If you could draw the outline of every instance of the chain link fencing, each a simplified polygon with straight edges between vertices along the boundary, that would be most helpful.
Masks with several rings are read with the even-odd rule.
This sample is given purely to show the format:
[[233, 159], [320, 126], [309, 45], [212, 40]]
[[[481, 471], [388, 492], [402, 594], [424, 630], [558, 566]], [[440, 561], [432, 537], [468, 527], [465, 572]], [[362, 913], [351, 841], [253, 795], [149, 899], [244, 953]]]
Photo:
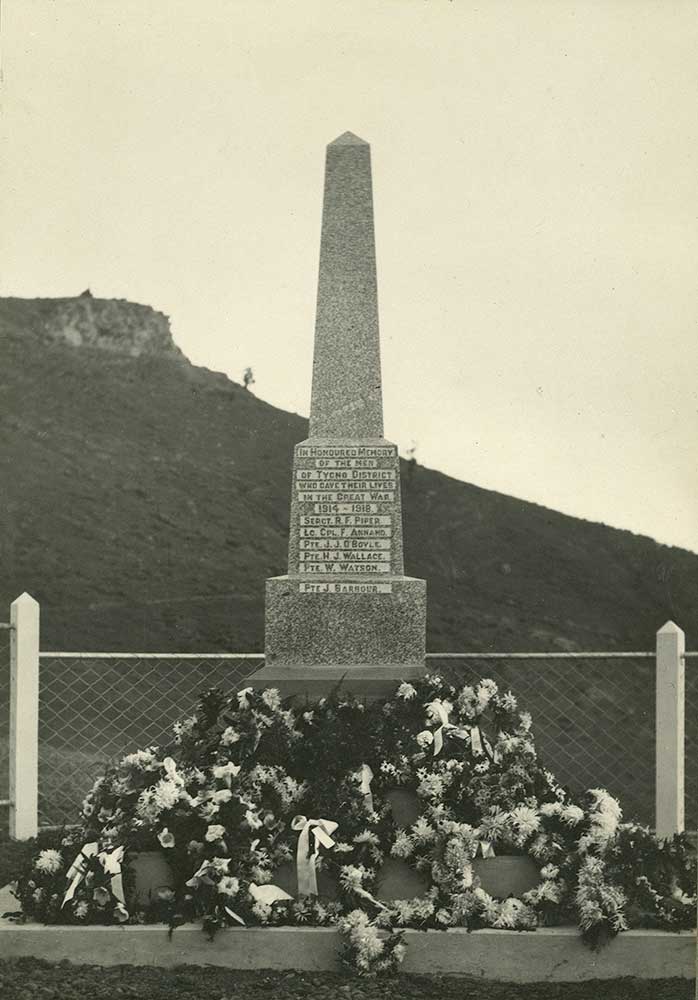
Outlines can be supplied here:
[[685, 660], [685, 815], [686, 830], [698, 831], [698, 653], [687, 653]]
[[[172, 723], [192, 713], [201, 692], [215, 686], [233, 694], [263, 662], [262, 654], [148, 654], [87, 654], [59, 655], [42, 653], [40, 663], [39, 753], [39, 820], [41, 826], [58, 826], [76, 821], [83, 797], [107, 764], [135, 748], [170, 743]], [[655, 663], [653, 653], [635, 657], [582, 658], [565, 656], [538, 658], [452, 658], [430, 653], [427, 668], [456, 684], [471, 683], [488, 676], [516, 695], [521, 709], [530, 711], [540, 760], [575, 794], [599, 785], [620, 799], [626, 818], [653, 825], [655, 796]], [[695, 830], [698, 825], [698, 658], [686, 658], [686, 827]], [[7, 709], [9, 690], [9, 633], [0, 633], [0, 732], [7, 733]], [[7, 740], [0, 740], [0, 798], [7, 798]]]
[[[625, 818], [653, 826], [655, 809], [655, 655], [591, 658], [567, 656], [495, 659], [447, 658], [432, 653], [427, 659], [428, 669], [454, 684], [473, 684], [483, 677], [491, 677], [502, 690], [511, 690], [518, 700], [520, 709], [531, 712], [538, 756], [562, 784], [578, 795], [588, 788], [604, 787], [621, 802]], [[698, 659], [686, 658], [686, 732], [685, 755], [686, 785], [686, 828], [694, 831], [698, 823]]]
[[172, 741], [172, 723], [193, 714], [200, 693], [215, 686], [231, 694], [263, 663], [263, 657], [252, 654], [203, 654], [199, 656], [176, 654], [86, 654], [58, 655], [41, 653], [40, 658], [39, 722], [39, 826], [59, 826], [76, 822], [82, 800], [106, 765], [135, 749], [152, 745], [167, 745]]

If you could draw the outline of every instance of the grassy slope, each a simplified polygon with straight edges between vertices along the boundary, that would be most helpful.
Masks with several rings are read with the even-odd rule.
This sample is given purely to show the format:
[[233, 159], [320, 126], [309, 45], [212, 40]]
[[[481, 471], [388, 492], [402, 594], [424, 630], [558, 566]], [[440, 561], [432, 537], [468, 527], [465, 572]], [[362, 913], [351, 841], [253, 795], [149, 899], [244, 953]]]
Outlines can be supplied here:
[[[263, 403], [224, 376], [162, 357], [133, 358], [42, 341], [39, 328], [52, 300], [0, 299], [1, 396], [0, 479], [4, 493], [0, 507], [1, 605], [26, 589], [41, 600], [43, 647], [94, 649], [262, 649], [263, 589], [265, 577], [285, 571], [292, 444], [306, 436], [306, 421]], [[470, 485], [418, 466], [403, 474], [407, 572], [429, 580], [429, 644], [430, 649], [651, 648], [654, 630], [671, 616], [691, 634], [698, 634], [698, 607], [694, 601], [698, 556]]]

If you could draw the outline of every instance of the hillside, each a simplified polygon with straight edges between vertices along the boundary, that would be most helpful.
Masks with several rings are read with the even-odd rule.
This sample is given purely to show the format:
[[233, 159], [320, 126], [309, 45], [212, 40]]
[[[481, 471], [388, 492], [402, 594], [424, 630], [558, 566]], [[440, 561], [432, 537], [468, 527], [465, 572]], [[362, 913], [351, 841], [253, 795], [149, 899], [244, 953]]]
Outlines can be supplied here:
[[[166, 318], [147, 307], [83, 297], [53, 300], [0, 299], [0, 416], [1, 548], [0, 602], [3, 606], [25, 589], [41, 602], [44, 649], [261, 650], [263, 643], [264, 578], [285, 572], [293, 444], [306, 436], [307, 421], [268, 405], [221, 374], [190, 365], [172, 341]], [[461, 482], [417, 465], [403, 470], [406, 572], [428, 579], [430, 650], [651, 648], [656, 628], [672, 617], [695, 639], [698, 634], [698, 556], [630, 533], [587, 522]]]

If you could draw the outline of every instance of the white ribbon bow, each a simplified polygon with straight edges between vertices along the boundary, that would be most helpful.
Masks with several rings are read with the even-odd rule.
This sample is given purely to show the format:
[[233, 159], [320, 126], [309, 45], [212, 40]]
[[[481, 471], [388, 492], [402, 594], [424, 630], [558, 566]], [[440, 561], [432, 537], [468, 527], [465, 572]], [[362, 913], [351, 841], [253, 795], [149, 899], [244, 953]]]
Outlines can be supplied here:
[[431, 735], [433, 735], [433, 756], [437, 756], [441, 751], [443, 747], [443, 735], [445, 731], [449, 731], [452, 735], [462, 738], [467, 737], [467, 732], [457, 727], [453, 724], [449, 722], [448, 713], [440, 700], [437, 699], [425, 705], [428, 716], [431, 720], [438, 720], [440, 723], [439, 727]]
[[[299, 833], [296, 858], [298, 890], [299, 895], [318, 895], [316, 866], [320, 845], [329, 848], [333, 847], [335, 842], [330, 835], [337, 829], [338, 825], [335, 821], [323, 819], [308, 819], [304, 816], [298, 815], [291, 821], [291, 828]], [[312, 854], [310, 850], [310, 833], [312, 829], [314, 844]]]
[[249, 883], [249, 893], [255, 901], [270, 905], [277, 901], [291, 900], [293, 897], [276, 885], [271, 884], [257, 885], [254, 883]]
[[497, 749], [493, 749], [489, 741], [481, 732], [480, 727], [476, 725], [470, 728], [471, 751], [475, 755], [482, 755], [486, 753], [494, 763], [498, 763], [500, 759], [500, 755]]
[[88, 869], [88, 863], [90, 859], [96, 856], [106, 874], [111, 876], [110, 885], [112, 894], [117, 901], [116, 908], [125, 919], [129, 916], [125, 908], [125, 898], [123, 889], [122, 866], [125, 849], [123, 845], [118, 847], [111, 851], [99, 851], [99, 846], [96, 841], [85, 844], [68, 871], [66, 876], [70, 883], [63, 900], [62, 907], [73, 898]]
[[367, 809], [370, 813], [374, 811], [374, 806], [371, 788], [371, 782], [374, 776], [371, 767], [365, 763], [361, 765], [361, 783], [360, 788], [361, 792], [364, 797], [364, 802]]

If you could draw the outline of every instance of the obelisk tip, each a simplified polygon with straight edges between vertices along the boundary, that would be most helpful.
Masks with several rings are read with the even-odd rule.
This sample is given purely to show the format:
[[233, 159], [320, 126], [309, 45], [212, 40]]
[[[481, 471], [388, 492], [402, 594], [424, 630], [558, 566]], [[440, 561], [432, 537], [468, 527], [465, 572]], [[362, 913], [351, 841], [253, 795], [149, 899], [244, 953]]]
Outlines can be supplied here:
[[369, 144], [364, 140], [349, 131], [347, 131], [328, 144], [331, 146], [342, 145], [355, 145], [368, 146]]

